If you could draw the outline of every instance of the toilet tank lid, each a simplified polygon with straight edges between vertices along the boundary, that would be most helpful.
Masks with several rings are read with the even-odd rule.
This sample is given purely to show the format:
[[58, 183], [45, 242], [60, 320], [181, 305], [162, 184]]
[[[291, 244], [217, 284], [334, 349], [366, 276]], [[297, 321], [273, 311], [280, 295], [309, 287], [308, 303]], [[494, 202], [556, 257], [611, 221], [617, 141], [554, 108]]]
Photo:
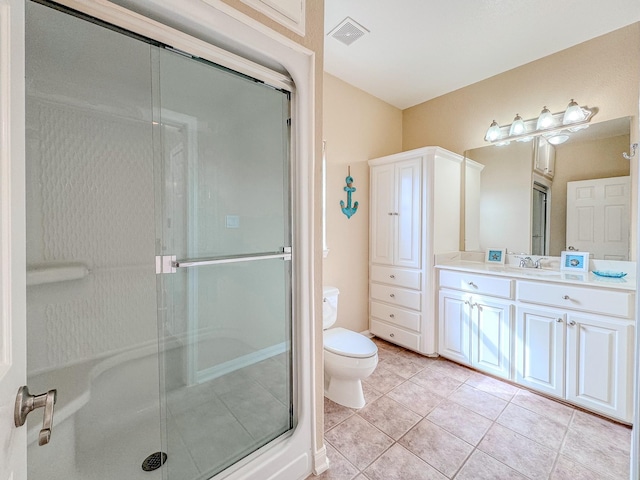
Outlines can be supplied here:
[[339, 290], [337, 287], [331, 286], [323, 286], [323, 296], [327, 297], [325, 296], [337, 295], [339, 294]]
[[377, 347], [375, 343], [365, 336], [359, 333], [339, 327], [329, 329], [324, 331], [324, 348], [329, 351], [336, 354], [348, 357], [357, 358], [366, 358], [374, 356], [377, 352]]

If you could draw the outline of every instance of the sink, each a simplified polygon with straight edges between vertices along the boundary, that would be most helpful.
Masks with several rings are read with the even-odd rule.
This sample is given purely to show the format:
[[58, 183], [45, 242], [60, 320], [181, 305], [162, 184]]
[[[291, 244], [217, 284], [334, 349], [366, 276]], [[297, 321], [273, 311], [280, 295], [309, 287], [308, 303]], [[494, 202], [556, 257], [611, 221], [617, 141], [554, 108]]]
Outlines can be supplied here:
[[533, 276], [560, 276], [561, 272], [553, 270], [540, 269], [520, 267], [515, 267], [507, 266], [504, 270], [515, 272], [522, 274]]

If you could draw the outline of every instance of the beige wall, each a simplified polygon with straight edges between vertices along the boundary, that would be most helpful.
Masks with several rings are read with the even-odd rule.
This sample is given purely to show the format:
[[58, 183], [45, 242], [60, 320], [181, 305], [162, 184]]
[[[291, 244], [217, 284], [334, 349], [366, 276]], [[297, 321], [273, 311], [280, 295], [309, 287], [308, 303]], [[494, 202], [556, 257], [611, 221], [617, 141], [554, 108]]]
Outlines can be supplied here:
[[580, 142], [576, 144], [568, 143], [556, 147], [556, 156], [555, 171], [551, 191], [552, 210], [551, 225], [550, 251], [551, 255], [559, 256], [561, 251], [566, 249], [565, 241], [566, 233], [566, 205], [567, 195], [566, 188], [567, 182], [629, 175], [630, 169], [629, 161], [623, 158], [622, 153], [629, 151], [629, 136], [624, 135], [609, 138]]
[[[325, 73], [324, 86], [324, 116], [323, 125], [326, 144], [327, 178], [327, 244], [330, 252], [324, 261], [323, 283], [340, 288], [338, 319], [336, 325], [360, 332], [368, 329], [368, 244], [369, 208], [369, 179], [368, 160], [401, 151], [402, 133], [402, 111], [330, 75]], [[358, 212], [349, 219], [340, 210], [340, 199], [346, 202], [345, 179], [350, 165], [355, 189], [353, 200], [359, 202]]]
[[[544, 105], [554, 112], [564, 110], [570, 99], [575, 98], [578, 103], [600, 109], [591, 122], [595, 123], [627, 116], [631, 117], [631, 142], [638, 142], [638, 118], [640, 71], [640, 23], [636, 23], [533, 62], [407, 109], [403, 111], [403, 151], [429, 145], [438, 145], [460, 154], [468, 150], [486, 145], [484, 135], [493, 118], [502, 125], [511, 123], [517, 112], [525, 119], [537, 117]], [[636, 210], [638, 189], [636, 180], [638, 160], [637, 155], [631, 162], [632, 192], [631, 205], [632, 259], [636, 259], [635, 236], [638, 215]]]
[[[461, 89], [407, 109], [403, 111], [403, 151], [429, 145], [438, 145], [460, 154], [466, 150], [486, 145], [483, 138], [493, 118], [502, 125], [511, 123], [517, 112], [525, 119], [537, 117], [545, 105], [554, 112], [564, 110], [570, 99], [574, 97], [579, 104], [598, 107], [599, 111], [593, 119], [593, 123], [633, 115], [632, 132], [638, 132], [637, 122], [640, 74], [640, 22], [624, 28]], [[632, 140], [637, 141], [637, 136], [632, 135]]]

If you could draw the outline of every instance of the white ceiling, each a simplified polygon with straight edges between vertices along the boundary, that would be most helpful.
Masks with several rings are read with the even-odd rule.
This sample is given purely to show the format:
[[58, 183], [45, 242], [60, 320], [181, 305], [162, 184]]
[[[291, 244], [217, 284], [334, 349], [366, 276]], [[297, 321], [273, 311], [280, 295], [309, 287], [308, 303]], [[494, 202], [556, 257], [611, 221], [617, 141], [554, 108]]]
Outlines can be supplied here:
[[325, 35], [348, 16], [371, 31], [348, 46], [330, 36], [325, 36], [325, 71], [399, 108], [404, 109], [556, 52], [640, 20], [640, 2], [636, 0], [325, 0]]

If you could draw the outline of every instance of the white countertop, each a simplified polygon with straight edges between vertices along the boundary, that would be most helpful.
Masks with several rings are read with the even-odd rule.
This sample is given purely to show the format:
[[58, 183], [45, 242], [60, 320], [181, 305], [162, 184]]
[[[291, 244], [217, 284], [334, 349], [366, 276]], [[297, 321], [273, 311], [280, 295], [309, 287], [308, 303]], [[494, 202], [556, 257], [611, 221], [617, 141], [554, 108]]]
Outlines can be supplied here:
[[499, 265], [467, 260], [457, 260], [441, 261], [435, 265], [436, 268], [501, 276], [527, 280], [531, 280], [578, 285], [582, 286], [611, 288], [636, 291], [636, 277], [629, 272], [624, 278], [615, 278], [601, 277], [589, 272], [581, 273], [547, 269], [524, 268], [513, 265]]

